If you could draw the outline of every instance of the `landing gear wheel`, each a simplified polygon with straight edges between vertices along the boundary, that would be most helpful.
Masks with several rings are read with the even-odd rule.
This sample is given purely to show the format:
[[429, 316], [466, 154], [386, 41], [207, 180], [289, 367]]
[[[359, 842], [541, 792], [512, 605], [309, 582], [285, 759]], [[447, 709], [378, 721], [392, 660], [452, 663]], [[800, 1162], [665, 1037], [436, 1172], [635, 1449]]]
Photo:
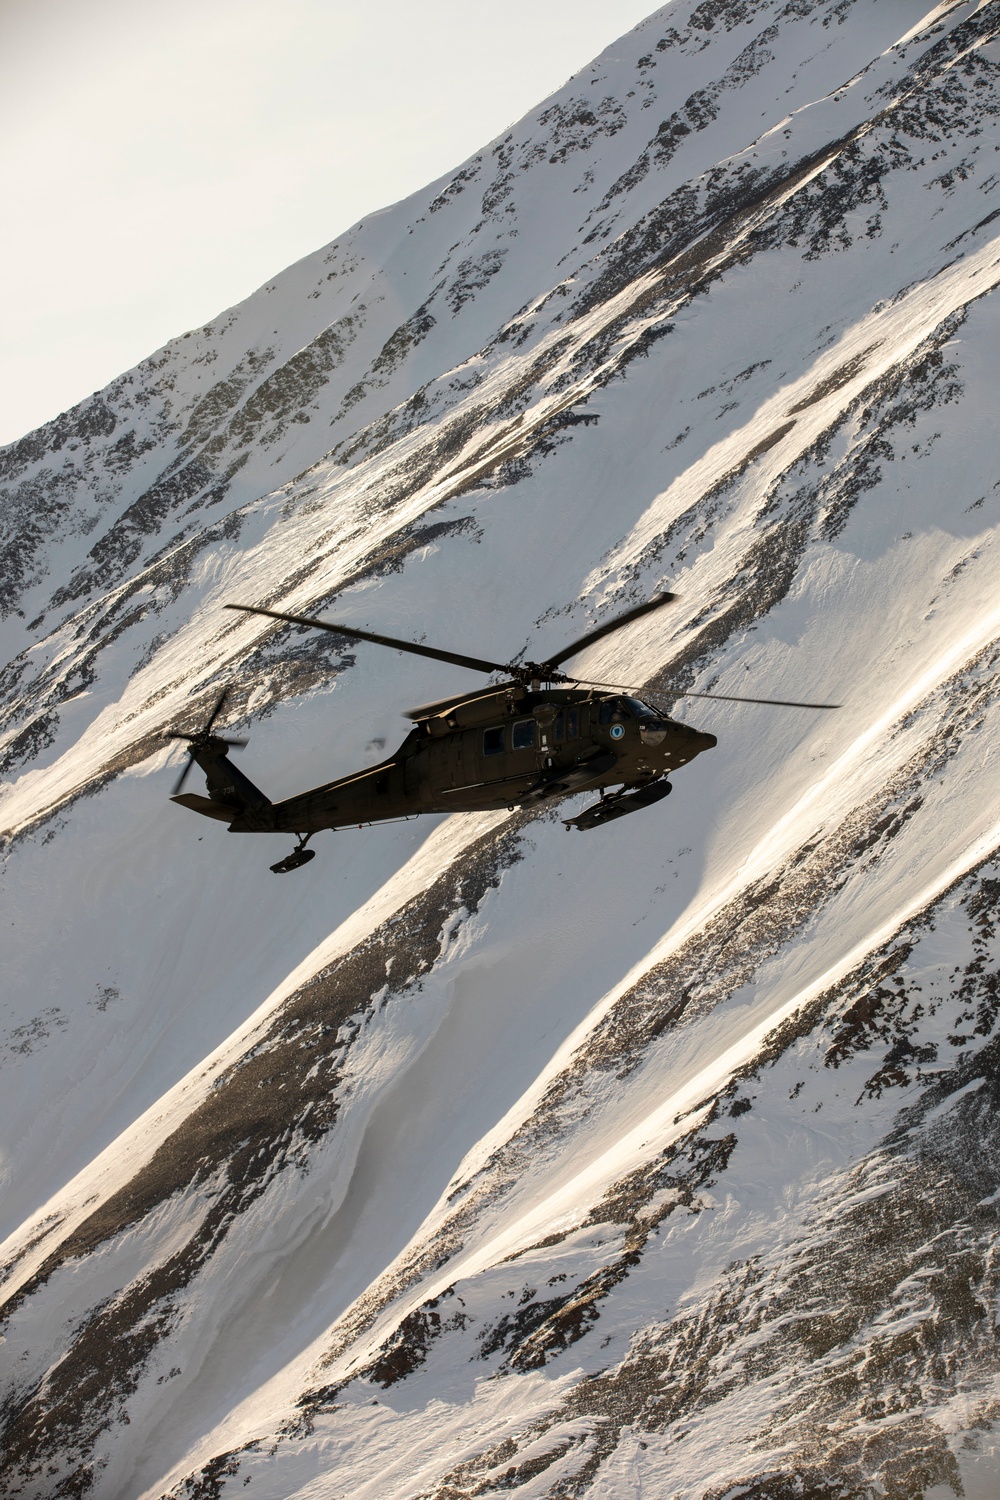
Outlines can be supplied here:
[[282, 860], [269, 867], [273, 873], [287, 873], [306, 864], [314, 858], [316, 851], [305, 847], [310, 835], [306, 835], [296, 846], [292, 853]]

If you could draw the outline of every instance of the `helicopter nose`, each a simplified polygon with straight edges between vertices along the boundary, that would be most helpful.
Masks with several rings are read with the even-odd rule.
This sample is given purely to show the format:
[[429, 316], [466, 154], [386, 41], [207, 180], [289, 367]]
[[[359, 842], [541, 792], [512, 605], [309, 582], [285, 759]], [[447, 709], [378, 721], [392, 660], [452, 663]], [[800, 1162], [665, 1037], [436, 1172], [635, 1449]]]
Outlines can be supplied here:
[[696, 734], [696, 741], [698, 752], [715, 748], [718, 742], [717, 737], [710, 733], [699, 731]]

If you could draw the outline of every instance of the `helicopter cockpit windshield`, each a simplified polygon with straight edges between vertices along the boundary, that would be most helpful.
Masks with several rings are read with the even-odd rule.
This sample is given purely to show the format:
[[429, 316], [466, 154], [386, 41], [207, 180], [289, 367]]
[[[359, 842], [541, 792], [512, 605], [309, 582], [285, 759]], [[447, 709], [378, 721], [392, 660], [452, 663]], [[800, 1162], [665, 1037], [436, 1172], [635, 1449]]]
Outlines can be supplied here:
[[601, 725], [628, 719], [634, 717], [640, 722], [654, 720], [658, 722], [662, 719], [663, 715], [641, 700], [630, 696], [623, 696], [604, 700], [600, 706], [599, 718]]
[[641, 739], [646, 745], [653, 746], [663, 743], [670, 721], [662, 714], [643, 701], [631, 696], [623, 696], [619, 698], [606, 700], [600, 706], [599, 718], [601, 725], [610, 724], [633, 718], [638, 721]]
[[641, 723], [645, 720], [655, 720], [659, 722], [662, 716], [645, 702], [633, 697], [624, 697], [621, 701], [623, 705], [627, 707]]
[[621, 699], [622, 710], [633, 715], [638, 720], [641, 741], [652, 748], [662, 743], [667, 733], [668, 722], [665, 716], [638, 698], [629, 696]]

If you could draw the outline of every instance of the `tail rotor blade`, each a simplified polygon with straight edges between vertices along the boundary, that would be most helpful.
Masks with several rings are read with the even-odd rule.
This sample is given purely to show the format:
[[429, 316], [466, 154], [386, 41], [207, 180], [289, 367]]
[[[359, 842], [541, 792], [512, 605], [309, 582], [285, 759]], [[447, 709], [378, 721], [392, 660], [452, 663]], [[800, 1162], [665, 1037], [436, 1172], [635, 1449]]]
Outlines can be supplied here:
[[171, 792], [171, 796], [175, 796], [179, 795], [190, 771], [194, 763], [193, 753], [189, 751], [179, 777]]
[[188, 751], [186, 759], [171, 794], [173, 797], [179, 796], [192, 767], [196, 763], [196, 752], [223, 745], [230, 748], [244, 748], [249, 742], [244, 738], [227, 738], [211, 734], [213, 726], [221, 713], [229, 695], [228, 686], [220, 694], [204, 727], [196, 732], [164, 731], [163, 738], [170, 740], [181, 740], [187, 743]]
[[224, 706], [229, 694], [228, 685], [222, 692], [214, 707], [210, 716], [202, 732], [205, 735], [210, 734], [213, 726]]

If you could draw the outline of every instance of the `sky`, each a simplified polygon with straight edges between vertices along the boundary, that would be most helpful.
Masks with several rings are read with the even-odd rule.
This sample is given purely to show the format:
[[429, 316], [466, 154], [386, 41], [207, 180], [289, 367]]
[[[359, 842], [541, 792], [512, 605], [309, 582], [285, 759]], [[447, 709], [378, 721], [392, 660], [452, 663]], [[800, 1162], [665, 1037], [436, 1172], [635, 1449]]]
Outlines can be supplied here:
[[601, 50], [657, 8], [653, 0], [367, 0], [0, 0], [0, 198], [7, 212], [0, 245], [0, 443], [10, 442], [104, 385], [175, 335], [202, 324], [375, 209], [396, 201], [448, 171], [557, 88]]

